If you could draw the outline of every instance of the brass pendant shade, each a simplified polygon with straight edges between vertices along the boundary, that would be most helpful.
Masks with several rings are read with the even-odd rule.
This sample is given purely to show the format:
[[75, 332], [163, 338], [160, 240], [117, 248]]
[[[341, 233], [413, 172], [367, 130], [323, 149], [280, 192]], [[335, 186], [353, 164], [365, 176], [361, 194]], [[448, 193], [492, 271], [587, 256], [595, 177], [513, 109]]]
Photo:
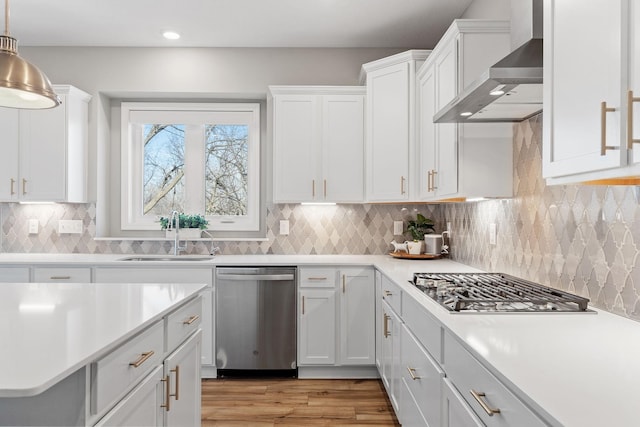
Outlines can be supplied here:
[[52, 108], [60, 105], [61, 101], [52, 88], [49, 79], [35, 66], [19, 56], [17, 50], [17, 41], [9, 35], [9, 0], [5, 0], [5, 34], [0, 36], [0, 106], [23, 109], [43, 109]]

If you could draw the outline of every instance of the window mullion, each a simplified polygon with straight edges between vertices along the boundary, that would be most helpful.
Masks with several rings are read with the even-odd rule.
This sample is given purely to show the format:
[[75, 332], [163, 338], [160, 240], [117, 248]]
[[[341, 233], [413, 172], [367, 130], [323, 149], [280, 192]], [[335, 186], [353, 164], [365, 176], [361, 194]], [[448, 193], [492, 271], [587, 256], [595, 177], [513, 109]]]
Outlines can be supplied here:
[[205, 173], [204, 169], [205, 137], [205, 125], [187, 125], [185, 129], [185, 212], [193, 214], [204, 214], [204, 187]]

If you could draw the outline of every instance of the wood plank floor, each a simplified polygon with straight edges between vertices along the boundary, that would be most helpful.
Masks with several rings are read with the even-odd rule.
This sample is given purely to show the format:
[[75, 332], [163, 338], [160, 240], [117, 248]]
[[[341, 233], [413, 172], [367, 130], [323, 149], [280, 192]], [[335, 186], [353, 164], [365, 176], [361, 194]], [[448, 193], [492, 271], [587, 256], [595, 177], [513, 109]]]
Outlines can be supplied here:
[[382, 384], [379, 380], [319, 380], [297, 379], [208, 379], [202, 381], [202, 426], [232, 426], [263, 427], [280, 425], [299, 426], [399, 426]]

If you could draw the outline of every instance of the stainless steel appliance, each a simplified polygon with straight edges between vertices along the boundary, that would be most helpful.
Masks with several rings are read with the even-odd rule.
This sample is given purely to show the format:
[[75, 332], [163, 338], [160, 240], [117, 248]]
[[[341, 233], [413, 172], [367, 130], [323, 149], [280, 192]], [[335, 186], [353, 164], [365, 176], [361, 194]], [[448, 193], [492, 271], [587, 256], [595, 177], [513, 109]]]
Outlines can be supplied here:
[[509, 313], [558, 312], [593, 312], [587, 309], [589, 299], [501, 273], [415, 273], [412, 282], [415, 286], [448, 310], [457, 313], [495, 313], [504, 312]]
[[297, 376], [296, 347], [296, 267], [218, 267], [216, 271], [215, 287], [216, 291], [216, 362], [218, 377], [241, 376]]

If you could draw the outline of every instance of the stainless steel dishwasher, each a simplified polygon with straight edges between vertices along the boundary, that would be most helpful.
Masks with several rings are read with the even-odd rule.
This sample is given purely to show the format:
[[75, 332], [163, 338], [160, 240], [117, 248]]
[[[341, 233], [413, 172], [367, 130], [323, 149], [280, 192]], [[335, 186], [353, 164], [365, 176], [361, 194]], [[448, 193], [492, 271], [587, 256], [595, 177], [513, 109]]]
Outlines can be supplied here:
[[244, 376], [276, 376], [297, 377], [296, 344], [296, 267], [218, 267], [216, 271], [215, 287], [216, 291], [216, 359], [217, 375], [221, 377]]

